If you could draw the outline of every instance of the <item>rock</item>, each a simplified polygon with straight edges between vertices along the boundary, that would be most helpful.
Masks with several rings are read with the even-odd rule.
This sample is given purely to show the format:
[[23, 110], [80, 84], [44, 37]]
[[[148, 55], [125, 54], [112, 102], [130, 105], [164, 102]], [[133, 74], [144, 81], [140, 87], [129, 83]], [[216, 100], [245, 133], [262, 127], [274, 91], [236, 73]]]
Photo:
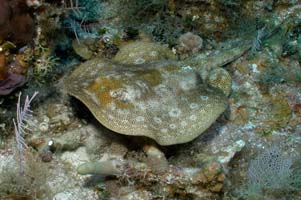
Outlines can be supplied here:
[[241, 149], [245, 146], [245, 142], [243, 140], [239, 140], [237, 141], [233, 144], [230, 146], [228, 146], [220, 151], [220, 155], [221, 154], [223, 155], [218, 157], [218, 161], [223, 164], [226, 164], [230, 162], [233, 157], [234, 157], [236, 153], [241, 151]]
[[201, 48], [202, 50], [203, 44], [203, 39], [197, 35], [194, 34], [190, 32], [188, 32], [184, 34], [180, 36], [180, 37], [178, 40], [178, 50], [183, 53], [186, 53], [191, 54], [198, 52]]
[[114, 61], [125, 64], [143, 64], [147, 62], [155, 61], [163, 59], [173, 59], [176, 57], [175, 56], [171, 50], [166, 46], [162, 45], [158, 43], [155, 43], [143, 41], [139, 41], [131, 43], [130, 43], [120, 48], [120, 50], [114, 58]]

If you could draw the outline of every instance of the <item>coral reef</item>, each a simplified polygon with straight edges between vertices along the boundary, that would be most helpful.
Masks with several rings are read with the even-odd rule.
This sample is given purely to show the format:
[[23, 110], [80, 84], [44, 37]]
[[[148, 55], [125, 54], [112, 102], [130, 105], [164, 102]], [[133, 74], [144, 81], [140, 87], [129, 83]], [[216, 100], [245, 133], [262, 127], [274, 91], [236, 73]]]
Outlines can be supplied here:
[[279, 147], [275, 146], [271, 148], [266, 150], [262, 154], [258, 155], [255, 159], [251, 161], [248, 171], [248, 195], [254, 198], [262, 196], [264, 192], [276, 195], [276, 196], [282, 193], [287, 194], [294, 191], [299, 191], [301, 187], [300, 176], [300, 169], [294, 169], [293, 164], [293, 158], [288, 156], [283, 153]]
[[[116, 1], [86, 0], [0, 0], [0, 199], [77, 200], [114, 199], [189, 199], [300, 199], [301, 113], [301, 68], [300, 37], [301, 5], [298, 0], [253, 0], [124, 0]], [[20, 116], [26, 107], [19, 110], [16, 118], [15, 108], [20, 90], [24, 99], [39, 90], [39, 97], [33, 102], [30, 123], [24, 123]], [[13, 117], [22, 125], [16, 124], [18, 146], [15, 139]], [[20, 173], [20, 159], [23, 168]]]
[[51, 194], [48, 185], [46, 181], [49, 175], [47, 172], [47, 167], [40, 159], [32, 149], [28, 149], [24, 151], [25, 164], [24, 162], [23, 174], [20, 175], [17, 161], [13, 157], [13, 152], [8, 152], [4, 153], [2, 150], [0, 160], [1, 160], [0, 171], [1, 176], [0, 187], [0, 194], [1, 198], [6, 199], [14, 199], [18, 198], [29, 199], [51, 199]]
[[[187, 168], [180, 169], [178, 168], [170, 167], [163, 174], [162, 171], [158, 174], [151, 170], [150, 167], [143, 163], [122, 161], [123, 160], [107, 160], [109, 161], [85, 163], [79, 166], [77, 170], [81, 174], [95, 174], [108, 176], [111, 175], [117, 176], [122, 182], [128, 182], [137, 185], [134, 187], [144, 187], [149, 189], [147, 190], [156, 190], [156, 196], [150, 194], [150, 198], [154, 198], [158, 196], [165, 198], [172, 198], [179, 196], [185, 198], [185, 196], [192, 198], [203, 199], [213, 199], [218, 197], [218, 193], [222, 190], [225, 176], [222, 172], [221, 167], [218, 163], [214, 162], [206, 165], [201, 169]], [[110, 195], [113, 198], [118, 196], [112, 192]], [[152, 185], [148, 184], [151, 181]], [[111, 192], [110, 188], [107, 189]]]
[[83, 0], [78, 0], [74, 1], [73, 0], [69, 1], [63, 1], [63, 7], [65, 10], [66, 16], [63, 21], [64, 26], [68, 27], [69, 30], [72, 31], [78, 42], [80, 38], [88, 38], [86, 37], [93, 38], [98, 37], [97, 26], [98, 28], [98, 21], [101, 17], [103, 9], [103, 6], [101, 1], [97, 0], [89, 0], [91, 1]]

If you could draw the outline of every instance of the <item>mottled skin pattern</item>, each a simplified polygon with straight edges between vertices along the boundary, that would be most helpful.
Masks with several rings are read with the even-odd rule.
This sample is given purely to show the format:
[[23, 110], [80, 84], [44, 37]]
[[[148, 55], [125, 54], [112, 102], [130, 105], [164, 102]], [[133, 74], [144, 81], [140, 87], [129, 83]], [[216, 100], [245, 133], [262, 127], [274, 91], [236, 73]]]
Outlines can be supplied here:
[[70, 76], [65, 79], [65, 83], [67, 92], [81, 101], [87, 106], [100, 123], [115, 132], [127, 135], [141, 136], [145, 136], [153, 139], [161, 145], [169, 145], [189, 142], [198, 136], [208, 128], [227, 107], [227, 94], [220, 89], [210, 86], [202, 80], [200, 72], [204, 69], [212, 69], [223, 65], [240, 56], [248, 47], [241, 47], [223, 52], [215, 57], [214, 59], [210, 57], [206, 60], [199, 61], [195, 58], [184, 62], [164, 60], [141, 65], [121, 65], [110, 61], [97, 58], [86, 62], [75, 69]]

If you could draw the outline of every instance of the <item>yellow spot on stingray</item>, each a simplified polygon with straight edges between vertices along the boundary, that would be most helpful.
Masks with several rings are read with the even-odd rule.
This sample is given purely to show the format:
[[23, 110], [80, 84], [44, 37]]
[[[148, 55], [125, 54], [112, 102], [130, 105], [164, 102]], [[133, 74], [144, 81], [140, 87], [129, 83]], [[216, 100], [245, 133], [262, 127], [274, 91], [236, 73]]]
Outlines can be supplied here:
[[179, 69], [177, 65], [170, 64], [166, 66], [165, 65], [165, 69], [169, 72], [178, 71]]
[[115, 103], [117, 108], [128, 108], [130, 105], [123, 102], [111, 96], [111, 92], [116, 90], [122, 87], [122, 85], [119, 80], [114, 79], [114, 78], [98, 77], [91, 85], [87, 87], [87, 90], [96, 95], [102, 107], [103, 105], [104, 107], [113, 102]]
[[146, 70], [148, 71], [143, 70], [139, 70], [135, 72], [137, 73], [136, 75], [136, 77], [137, 75], [136, 80], [140, 80], [145, 82], [150, 86], [152, 87], [157, 85], [161, 83], [162, 80], [161, 75], [161, 73], [157, 70], [153, 69], [151, 70]]

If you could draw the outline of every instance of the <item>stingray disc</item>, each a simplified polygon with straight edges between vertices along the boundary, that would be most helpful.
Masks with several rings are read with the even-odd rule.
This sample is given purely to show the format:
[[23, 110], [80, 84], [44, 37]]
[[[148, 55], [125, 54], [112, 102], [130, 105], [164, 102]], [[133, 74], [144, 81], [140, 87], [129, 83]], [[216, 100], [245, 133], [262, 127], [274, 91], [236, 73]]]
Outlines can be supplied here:
[[145, 136], [153, 139], [162, 145], [169, 145], [188, 142], [194, 139], [208, 128], [227, 107], [227, 97], [218, 89], [203, 84], [198, 73], [191, 69], [186, 69], [183, 63], [170, 61], [163, 61], [140, 65], [127, 66], [117, 64], [101, 59], [93, 59], [82, 64], [74, 70], [70, 76], [65, 79], [66, 88], [68, 93], [83, 102], [89, 109], [100, 123], [112, 130], [121, 134], [137, 136]]

